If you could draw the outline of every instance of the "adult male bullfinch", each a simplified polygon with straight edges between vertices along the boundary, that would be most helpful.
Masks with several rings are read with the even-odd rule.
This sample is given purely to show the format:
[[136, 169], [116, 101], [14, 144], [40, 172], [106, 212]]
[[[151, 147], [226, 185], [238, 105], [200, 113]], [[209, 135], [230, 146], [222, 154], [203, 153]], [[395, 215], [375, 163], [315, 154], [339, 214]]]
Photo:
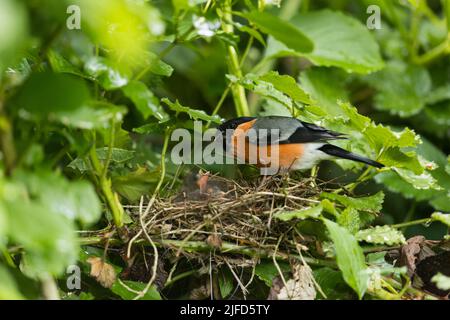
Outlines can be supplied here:
[[[257, 155], [256, 161], [252, 163], [260, 167], [275, 166], [277, 173], [293, 170], [309, 170], [322, 160], [341, 158], [364, 163], [379, 168], [385, 167], [380, 163], [359, 155], [352, 153], [327, 142], [331, 140], [346, 139], [344, 135], [291, 117], [269, 116], [267, 117], [243, 117], [230, 120], [225, 122], [218, 127], [224, 146], [233, 157], [238, 159], [245, 163], [249, 163], [250, 155]], [[270, 156], [273, 152], [275, 145], [277, 149], [277, 157]], [[238, 141], [244, 141], [241, 145]]]

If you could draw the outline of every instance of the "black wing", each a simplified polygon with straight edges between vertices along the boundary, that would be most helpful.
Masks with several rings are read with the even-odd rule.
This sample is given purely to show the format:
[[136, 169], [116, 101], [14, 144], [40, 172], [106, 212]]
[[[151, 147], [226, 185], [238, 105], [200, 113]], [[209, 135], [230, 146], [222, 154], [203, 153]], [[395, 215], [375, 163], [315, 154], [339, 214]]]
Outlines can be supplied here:
[[331, 140], [346, 139], [345, 135], [340, 133], [329, 130], [311, 123], [300, 121], [302, 126], [298, 127], [296, 131], [287, 139], [280, 142], [281, 144], [298, 143], [323, 142]]

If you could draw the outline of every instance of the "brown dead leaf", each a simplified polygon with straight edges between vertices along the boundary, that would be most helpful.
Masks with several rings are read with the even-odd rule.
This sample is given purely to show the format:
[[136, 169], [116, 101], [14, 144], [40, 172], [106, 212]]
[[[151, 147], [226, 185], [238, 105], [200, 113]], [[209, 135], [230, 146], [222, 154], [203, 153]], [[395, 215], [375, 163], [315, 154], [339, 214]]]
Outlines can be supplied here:
[[435, 254], [432, 250], [427, 244], [425, 237], [421, 236], [416, 236], [407, 240], [407, 243], [401, 247], [399, 260], [398, 261], [398, 266], [406, 266], [408, 275], [411, 279], [415, 272], [417, 264], [421, 261], [428, 257], [432, 256]]
[[215, 234], [210, 234], [212, 235], [209, 235], [206, 241], [206, 243], [210, 246], [214, 248], [219, 249], [222, 247], [222, 240], [220, 236]]
[[91, 257], [86, 260], [91, 266], [90, 275], [98, 281], [103, 287], [107, 288], [111, 288], [116, 279], [116, 273], [113, 267], [109, 264], [105, 262], [99, 257]]

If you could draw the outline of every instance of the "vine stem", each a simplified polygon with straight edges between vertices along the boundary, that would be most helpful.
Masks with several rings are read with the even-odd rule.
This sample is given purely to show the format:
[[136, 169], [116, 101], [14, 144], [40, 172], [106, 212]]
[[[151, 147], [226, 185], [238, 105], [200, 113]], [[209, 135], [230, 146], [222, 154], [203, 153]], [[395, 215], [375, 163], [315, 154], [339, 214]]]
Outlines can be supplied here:
[[[230, 87], [235, 105], [237, 116], [249, 116], [250, 112], [246, 96], [245, 90], [240, 84], [234, 84]], [[229, 72], [234, 76], [240, 79], [243, 75], [240, 67], [240, 63], [238, 55], [236, 50], [234, 46], [230, 45], [227, 48], [227, 61]], [[232, 24], [232, 0], [225, 0], [223, 5], [224, 7], [224, 15], [223, 30], [227, 33], [233, 33], [234, 28]]]

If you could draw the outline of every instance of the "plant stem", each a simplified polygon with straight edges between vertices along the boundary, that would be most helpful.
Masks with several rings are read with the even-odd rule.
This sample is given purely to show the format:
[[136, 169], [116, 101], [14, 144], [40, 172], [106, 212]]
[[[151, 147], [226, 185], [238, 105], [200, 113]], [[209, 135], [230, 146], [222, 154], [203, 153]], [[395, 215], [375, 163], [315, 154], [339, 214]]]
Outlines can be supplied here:
[[404, 228], [412, 226], [417, 225], [427, 224], [433, 221], [431, 218], [424, 218], [426, 219], [421, 219], [407, 222], [391, 225], [392, 228], [398, 228], [396, 229]]
[[12, 125], [10, 121], [5, 113], [4, 106], [4, 98], [3, 91], [4, 90], [0, 89], [0, 142], [1, 150], [3, 155], [5, 167], [5, 173], [9, 176], [12, 172], [16, 164], [17, 155], [14, 143], [13, 130]]
[[113, 218], [114, 224], [119, 228], [123, 227], [123, 217], [124, 211], [117, 194], [112, 190], [111, 181], [106, 175], [103, 175], [104, 169], [101, 164], [98, 158], [96, 150], [95, 137], [95, 132], [94, 134], [93, 145], [90, 150], [89, 154], [91, 163], [95, 173], [99, 177], [98, 185], [102, 193], [105, 198], [107, 204], [111, 211]]
[[[241, 85], [237, 84], [233, 84], [231, 87], [232, 94], [235, 106], [237, 116], [249, 116], [250, 112], [246, 96], [245, 89]], [[239, 79], [243, 77], [237, 52], [235, 48], [231, 45], [227, 45], [227, 61], [228, 67], [230, 74], [231, 74]], [[232, 23], [232, 5], [231, 0], [224, 0], [224, 13], [223, 30], [227, 33], [233, 33], [234, 29]]]

